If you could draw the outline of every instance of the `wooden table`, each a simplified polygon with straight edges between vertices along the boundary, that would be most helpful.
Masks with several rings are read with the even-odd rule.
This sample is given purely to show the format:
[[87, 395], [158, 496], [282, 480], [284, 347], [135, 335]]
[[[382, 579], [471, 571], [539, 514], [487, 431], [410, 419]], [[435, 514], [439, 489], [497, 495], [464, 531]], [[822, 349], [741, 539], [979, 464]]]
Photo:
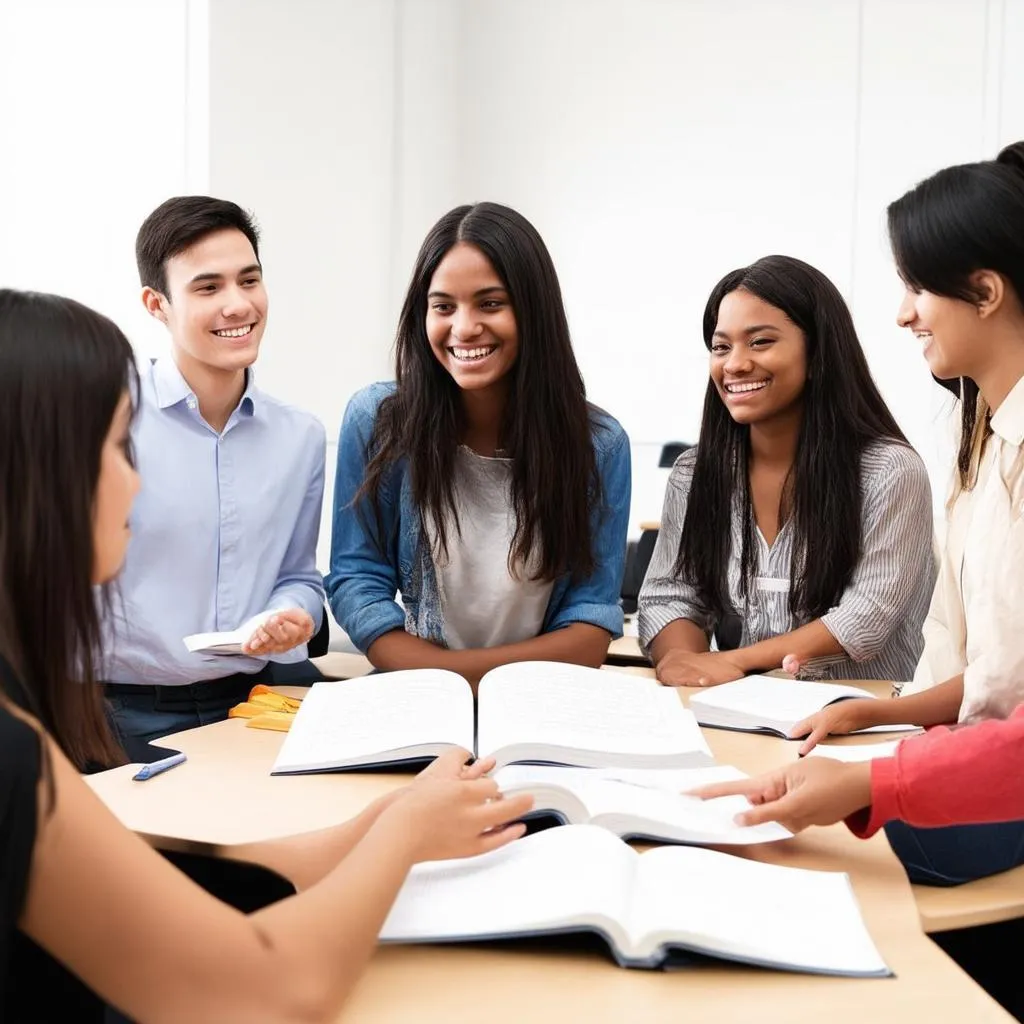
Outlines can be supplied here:
[[[342, 1020], [370, 1024], [399, 1021], [510, 1024], [528, 1019], [604, 1024], [633, 1021], [800, 1022], [929, 1019], [933, 1020], [1006, 1021], [1011, 1019], [923, 934], [905, 874], [881, 834], [868, 841], [857, 840], [842, 825], [808, 832], [782, 843], [732, 849], [737, 854], [781, 864], [849, 872], [872, 937], [897, 977], [885, 980], [824, 978], [723, 965], [666, 973], [622, 970], [600, 955], [582, 952], [553, 955], [511, 947], [381, 947], [346, 1008]], [[125, 824], [156, 846], [259, 863], [302, 885], [290, 859], [295, 854], [273, 841], [330, 826], [354, 815], [378, 794], [402, 784], [402, 776], [357, 774], [272, 777], [268, 773], [283, 737], [280, 733], [248, 729], [242, 720], [229, 721], [178, 734], [161, 743], [188, 752], [189, 763], [140, 785], [130, 781], [130, 765], [89, 777], [88, 781]], [[754, 774], [795, 758], [796, 745], [774, 738], [706, 729], [707, 738], [716, 759]], [[650, 674], [650, 669], [633, 668], [627, 674]]]

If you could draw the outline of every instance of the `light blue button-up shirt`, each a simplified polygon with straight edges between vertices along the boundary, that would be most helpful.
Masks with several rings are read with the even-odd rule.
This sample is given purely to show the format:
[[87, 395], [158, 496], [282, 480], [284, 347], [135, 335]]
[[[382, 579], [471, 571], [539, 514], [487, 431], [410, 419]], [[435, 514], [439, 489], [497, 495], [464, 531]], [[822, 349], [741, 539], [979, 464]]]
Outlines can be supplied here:
[[[318, 626], [323, 613], [324, 590], [315, 562], [324, 481], [325, 429], [315, 417], [276, 400], [255, 388], [251, 369], [240, 401], [220, 435], [202, 419], [196, 398], [172, 359], [163, 357], [142, 372], [140, 405], [132, 436], [142, 483], [130, 520], [132, 535], [107, 627], [107, 658], [103, 678], [115, 683], [181, 685], [261, 668], [267, 658], [190, 654], [182, 639], [193, 633], [234, 630], [259, 612], [297, 607], [307, 611]], [[297, 661], [307, 656], [304, 645], [272, 660]]]

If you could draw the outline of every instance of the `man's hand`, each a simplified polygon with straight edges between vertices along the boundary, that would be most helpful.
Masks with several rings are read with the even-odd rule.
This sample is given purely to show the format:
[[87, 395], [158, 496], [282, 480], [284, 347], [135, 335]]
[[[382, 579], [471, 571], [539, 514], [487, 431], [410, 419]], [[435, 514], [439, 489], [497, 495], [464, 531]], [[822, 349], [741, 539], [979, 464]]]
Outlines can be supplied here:
[[821, 756], [797, 762], [760, 777], [714, 784], [699, 788], [691, 794], [703, 799], [742, 794], [755, 806], [736, 816], [737, 825], [748, 826], [774, 821], [795, 833], [811, 825], [829, 825], [842, 820], [871, 803], [871, 762], [843, 763]]
[[314, 623], [312, 617], [305, 611], [298, 608], [292, 608], [273, 613], [264, 623], [256, 628], [250, 638], [243, 646], [243, 653], [258, 655], [268, 655], [284, 653], [310, 640], [314, 633]]

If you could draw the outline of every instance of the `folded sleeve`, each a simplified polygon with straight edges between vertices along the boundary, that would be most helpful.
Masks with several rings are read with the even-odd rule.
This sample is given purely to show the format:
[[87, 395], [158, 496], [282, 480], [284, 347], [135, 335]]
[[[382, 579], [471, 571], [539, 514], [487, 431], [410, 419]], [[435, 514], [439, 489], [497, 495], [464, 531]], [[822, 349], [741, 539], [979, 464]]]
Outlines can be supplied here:
[[864, 452], [863, 491], [864, 498], [862, 553], [852, 577], [838, 604], [820, 619], [851, 659], [862, 662], [880, 656], [909, 616], [914, 615], [923, 623], [927, 597], [935, 580], [931, 493], [927, 472], [919, 456], [907, 446], [892, 444]]
[[922, 735], [902, 740], [893, 757], [874, 760], [871, 766], [871, 806], [846, 821], [852, 831], [861, 836], [870, 836], [890, 820], [901, 820], [912, 826], [928, 827], [1024, 820], [1024, 703], [1006, 720], [988, 720], [977, 725], [953, 728], [937, 727]]
[[696, 448], [690, 448], [677, 459], [667, 482], [661, 522], [653, 553], [638, 599], [638, 635], [642, 651], [648, 652], [651, 642], [670, 623], [679, 619], [691, 620], [710, 637], [716, 624], [714, 617], [701, 601], [694, 587], [675, 573], [675, 564], [683, 527], [696, 457]]
[[620, 599], [624, 568], [631, 492], [631, 460], [628, 436], [618, 423], [609, 417], [602, 417], [602, 422], [595, 427], [595, 447], [602, 490], [602, 501], [593, 505], [590, 518], [595, 564], [593, 573], [585, 579], [570, 584], [549, 621], [545, 623], [545, 631], [551, 631], [579, 622], [591, 624], [606, 630], [615, 638], [622, 634], [623, 616]]
[[400, 497], [397, 468], [390, 471], [383, 482], [380, 495], [384, 535], [378, 539], [372, 510], [365, 498], [356, 503], [356, 497], [364, 481], [368, 459], [367, 452], [379, 404], [388, 391], [387, 386], [375, 385], [355, 395], [346, 409], [339, 437], [333, 508], [330, 569], [325, 581], [328, 600], [335, 619], [364, 654], [373, 642], [387, 631], [404, 628], [405, 614], [395, 599], [399, 588], [397, 529]]

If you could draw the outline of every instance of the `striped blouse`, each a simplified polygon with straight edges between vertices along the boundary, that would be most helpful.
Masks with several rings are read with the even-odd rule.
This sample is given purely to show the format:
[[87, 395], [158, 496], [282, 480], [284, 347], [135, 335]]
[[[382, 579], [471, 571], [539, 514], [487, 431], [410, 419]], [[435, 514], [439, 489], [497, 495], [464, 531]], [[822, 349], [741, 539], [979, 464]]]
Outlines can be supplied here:
[[[933, 552], [931, 492], [925, 467], [914, 449], [894, 442], [875, 442], [862, 453], [863, 534], [861, 559], [841, 600], [820, 619], [846, 653], [808, 661], [801, 674], [815, 678], [866, 678], [902, 681], [911, 679], [923, 647], [922, 629], [937, 574]], [[743, 599], [740, 590], [740, 553], [742, 549], [742, 508], [736, 499], [731, 518], [732, 545], [728, 569], [728, 592], [732, 609], [718, 621], [701, 603], [693, 587], [675, 575], [674, 570], [697, 451], [691, 448], [677, 459], [667, 485], [661, 527], [639, 599], [639, 640], [645, 652], [656, 635], [675, 619], [689, 619], [715, 639], [718, 650], [732, 650], [792, 631], [808, 622], [792, 616], [789, 607], [790, 573], [794, 539], [792, 522], [785, 523], [770, 547], [755, 526], [757, 549], [753, 590]]]

